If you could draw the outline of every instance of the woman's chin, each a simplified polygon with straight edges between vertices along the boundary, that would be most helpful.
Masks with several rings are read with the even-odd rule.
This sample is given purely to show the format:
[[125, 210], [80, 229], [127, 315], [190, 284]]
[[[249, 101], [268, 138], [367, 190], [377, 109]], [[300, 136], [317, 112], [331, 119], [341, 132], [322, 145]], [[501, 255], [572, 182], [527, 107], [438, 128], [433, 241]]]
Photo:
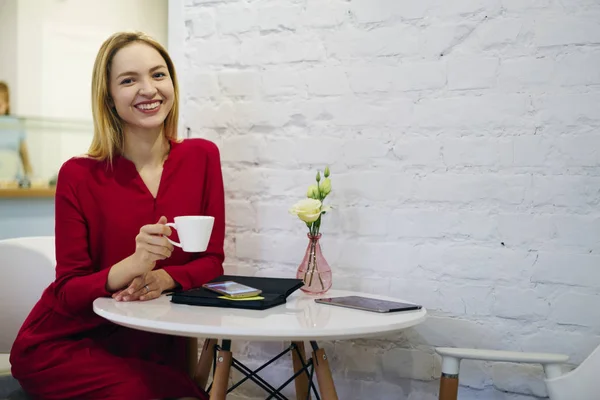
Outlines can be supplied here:
[[137, 130], [141, 129], [142, 130], [153, 130], [162, 128], [164, 124], [165, 117], [159, 116], [153, 116], [153, 117], [141, 119], [137, 119], [132, 121], [128, 121], [127, 124], [132, 128]]

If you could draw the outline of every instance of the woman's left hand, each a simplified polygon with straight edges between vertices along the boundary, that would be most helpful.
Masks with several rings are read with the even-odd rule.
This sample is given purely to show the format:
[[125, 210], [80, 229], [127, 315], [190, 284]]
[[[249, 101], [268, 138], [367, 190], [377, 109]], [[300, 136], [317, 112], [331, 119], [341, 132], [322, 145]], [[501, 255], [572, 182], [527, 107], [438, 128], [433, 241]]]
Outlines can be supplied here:
[[138, 300], [143, 301], [157, 298], [165, 291], [175, 288], [175, 282], [167, 272], [161, 269], [150, 271], [135, 278], [128, 287], [113, 294], [112, 297], [118, 301], [134, 301]]

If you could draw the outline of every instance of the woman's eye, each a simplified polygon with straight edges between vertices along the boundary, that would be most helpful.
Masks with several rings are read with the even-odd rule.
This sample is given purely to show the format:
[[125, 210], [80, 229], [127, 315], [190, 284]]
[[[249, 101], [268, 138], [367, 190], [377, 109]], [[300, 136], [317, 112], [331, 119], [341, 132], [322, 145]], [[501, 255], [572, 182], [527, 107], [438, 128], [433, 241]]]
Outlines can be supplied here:
[[166, 74], [163, 72], [158, 72], [153, 75], [155, 79], [156, 78], [159, 78], [166, 77]]
[[129, 84], [133, 82], [134, 81], [130, 78], [126, 78], [122, 80], [121, 83], [122, 84]]

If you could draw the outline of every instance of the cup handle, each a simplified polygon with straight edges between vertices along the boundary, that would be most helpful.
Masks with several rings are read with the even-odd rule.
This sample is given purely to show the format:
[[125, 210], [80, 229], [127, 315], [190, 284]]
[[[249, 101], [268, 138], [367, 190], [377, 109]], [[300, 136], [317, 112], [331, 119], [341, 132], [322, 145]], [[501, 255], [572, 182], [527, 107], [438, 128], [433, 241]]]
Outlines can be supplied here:
[[[167, 240], [172, 244], [176, 246], [181, 248], [182, 246], [181, 244], [172, 240], [167, 237]], [[174, 228], [172, 229], [176, 229], [176, 227], [174, 223], [166, 223], [165, 225]]]

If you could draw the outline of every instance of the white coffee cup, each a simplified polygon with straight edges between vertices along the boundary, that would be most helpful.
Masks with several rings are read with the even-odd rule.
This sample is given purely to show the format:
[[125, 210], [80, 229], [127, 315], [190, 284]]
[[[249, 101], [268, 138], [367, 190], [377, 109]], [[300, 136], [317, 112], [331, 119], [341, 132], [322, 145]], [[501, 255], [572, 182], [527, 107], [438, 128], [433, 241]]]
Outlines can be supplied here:
[[201, 252], [206, 251], [214, 223], [214, 217], [210, 216], [180, 216], [174, 218], [174, 223], [167, 223], [166, 225], [176, 229], [181, 243], [175, 242], [167, 238], [170, 243], [181, 248], [186, 252]]

